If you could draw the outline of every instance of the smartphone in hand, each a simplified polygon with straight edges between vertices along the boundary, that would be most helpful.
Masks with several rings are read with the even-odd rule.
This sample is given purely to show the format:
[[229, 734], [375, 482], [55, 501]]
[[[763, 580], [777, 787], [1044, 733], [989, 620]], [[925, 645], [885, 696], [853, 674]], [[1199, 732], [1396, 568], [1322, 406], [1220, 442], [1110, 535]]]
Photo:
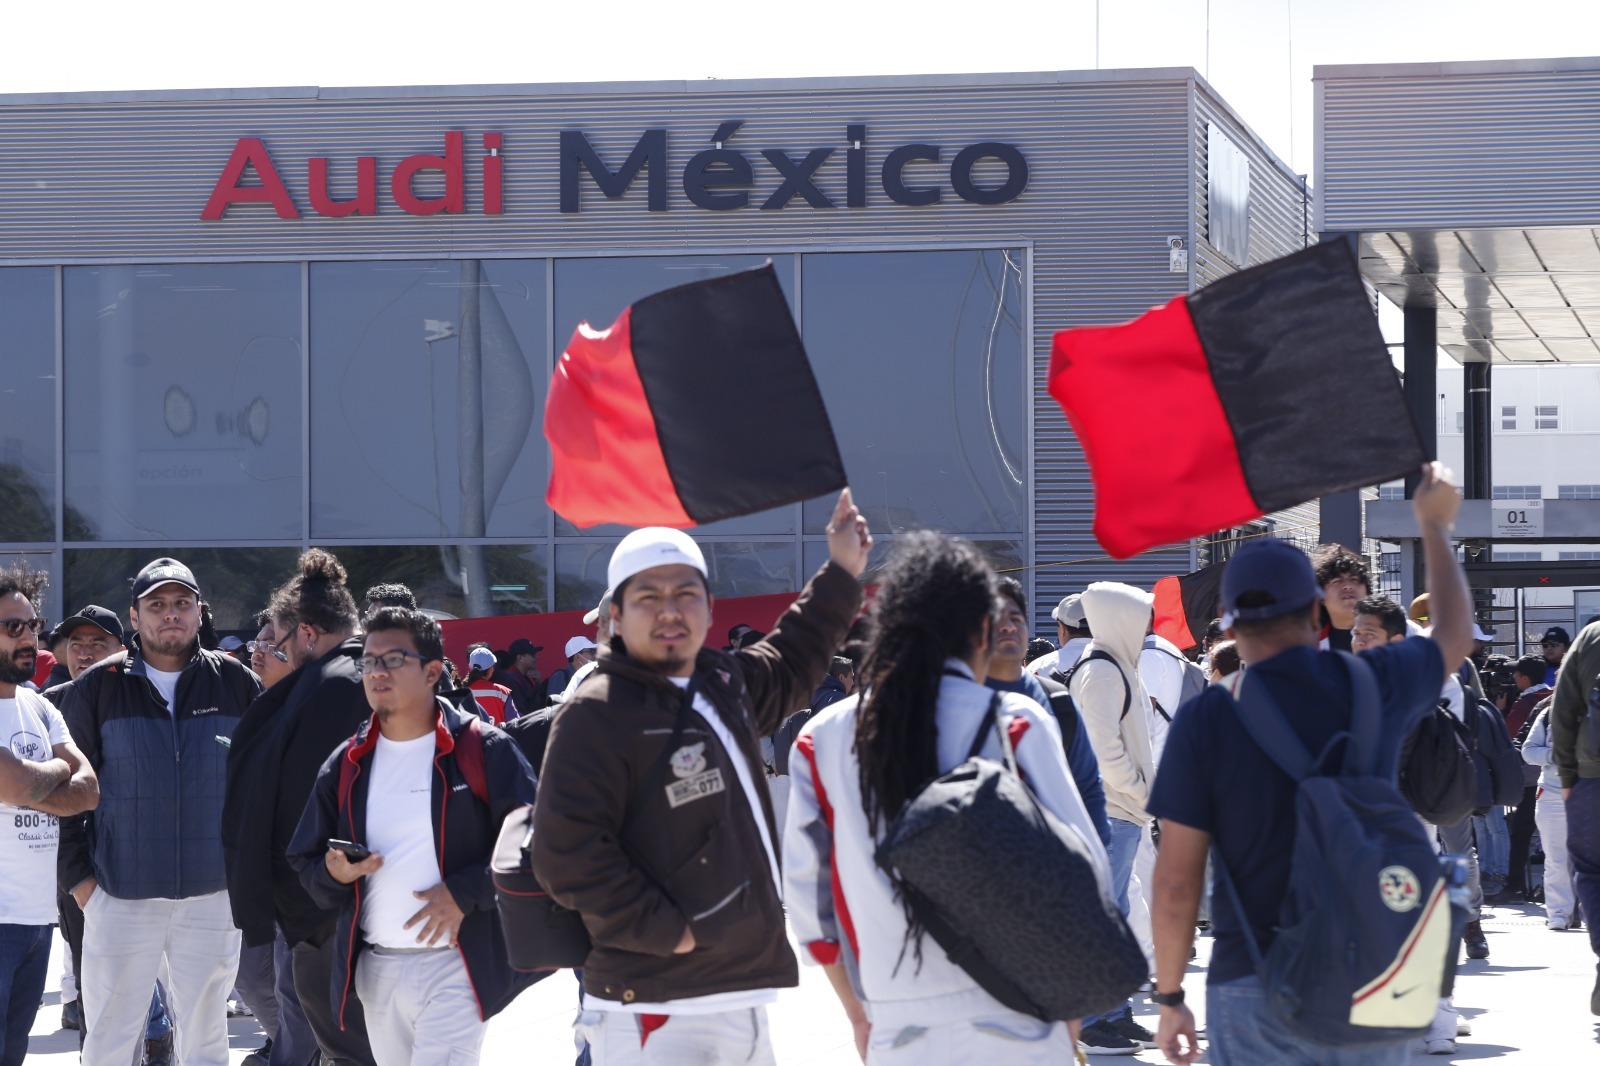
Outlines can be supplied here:
[[338, 839], [328, 839], [328, 847], [334, 848], [342, 852], [351, 863], [359, 863], [370, 857], [372, 853], [366, 846], [354, 842]]

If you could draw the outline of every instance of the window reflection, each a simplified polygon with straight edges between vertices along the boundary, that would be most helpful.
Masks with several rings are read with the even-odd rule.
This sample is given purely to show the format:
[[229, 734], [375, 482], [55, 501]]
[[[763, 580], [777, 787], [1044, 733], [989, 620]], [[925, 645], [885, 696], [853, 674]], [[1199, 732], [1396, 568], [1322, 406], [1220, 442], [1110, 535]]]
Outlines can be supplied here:
[[313, 536], [345, 537], [544, 536], [547, 532], [546, 453], [539, 430], [548, 378], [545, 261], [463, 261], [312, 264], [310, 278], [310, 310]]
[[[1025, 530], [1027, 453], [1024, 258], [1019, 250], [809, 254], [803, 256], [803, 339], [817, 374], [858, 503], [877, 532], [929, 528], [968, 533], [1021, 533]], [[805, 532], [822, 533], [834, 501], [816, 500], [805, 503]]]
[[[795, 547], [792, 539], [779, 541], [701, 541], [700, 546], [706, 558], [712, 595], [722, 598], [769, 594], [796, 590], [799, 586], [795, 569]], [[606, 588], [606, 570], [616, 542], [596, 543], [568, 543], [559, 543], [556, 548], [556, 611], [586, 609], [595, 607]]]
[[67, 533], [70, 539], [159, 541], [189, 537], [250, 540], [299, 537], [301, 522], [301, 443], [300, 268], [297, 264], [66, 267], [64, 295], [66, 498], [82, 526]]
[[[562, 351], [580, 322], [599, 328], [609, 327], [626, 307], [648, 295], [689, 283], [760, 267], [768, 261], [768, 256], [690, 256], [570, 259], [555, 262], [555, 345]], [[786, 506], [701, 526], [697, 531], [707, 534], [771, 534], [796, 532], [796, 507]], [[608, 524], [582, 530], [557, 515], [556, 534], [621, 538], [630, 527]], [[792, 309], [794, 303], [792, 257], [780, 256], [773, 259], [777, 278]], [[774, 442], [749, 441], [747, 447], [770, 447]]]
[[349, 572], [349, 585], [359, 604], [365, 591], [376, 584], [396, 582], [408, 585], [416, 596], [419, 608], [452, 618], [545, 612], [547, 599], [548, 549], [545, 545], [412, 546], [330, 547]]
[[126, 620], [131, 600], [131, 583], [136, 573], [157, 556], [169, 555], [187, 564], [194, 573], [205, 601], [211, 605], [215, 627], [220, 631], [254, 632], [253, 617], [267, 605], [271, 593], [292, 575], [300, 551], [286, 547], [198, 548], [162, 545], [133, 549], [78, 549], [65, 552], [65, 608], [72, 613], [91, 603], [108, 608]]
[[4, 374], [0, 384], [0, 540], [12, 542], [50, 542], [56, 539], [55, 504], [55, 272], [48, 268], [0, 268], [0, 321], [4, 321], [4, 336], [0, 338], [0, 352], [4, 353]]

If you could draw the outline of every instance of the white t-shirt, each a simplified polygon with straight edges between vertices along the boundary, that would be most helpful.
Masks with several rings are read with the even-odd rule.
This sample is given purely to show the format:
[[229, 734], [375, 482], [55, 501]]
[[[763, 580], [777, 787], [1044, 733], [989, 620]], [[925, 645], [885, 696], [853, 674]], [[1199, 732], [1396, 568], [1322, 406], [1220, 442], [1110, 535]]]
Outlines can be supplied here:
[[[55, 877], [59, 834], [58, 822], [55, 816], [0, 803], [0, 923], [38, 926], [54, 924], [57, 918], [52, 886]], [[16, 757], [37, 763], [53, 758], [53, 746], [70, 742], [70, 734], [59, 711], [35, 691], [19, 687], [14, 698], [0, 700], [0, 734]]]
[[[427, 946], [416, 941], [424, 922], [405, 930], [404, 924], [425, 905], [412, 894], [430, 888], [442, 882], [434, 845], [431, 806], [435, 736], [432, 732], [409, 741], [392, 741], [380, 735], [374, 752], [367, 801], [366, 847], [384, 856], [383, 866], [365, 878], [365, 895], [361, 912], [361, 929], [367, 943], [383, 947], [413, 949]], [[435, 947], [449, 945], [442, 939]]]
[[182, 671], [172, 672], [157, 669], [147, 663], [145, 667], [147, 675], [165, 702], [170, 712], [175, 713], [175, 694], [178, 681]]
[[[697, 1015], [748, 1009], [777, 1001], [777, 989], [754, 989], [692, 997], [660, 1003], [622, 1003], [591, 996], [600, 1009], [631, 1014]], [[692, 708], [711, 730], [729, 757], [758, 828], [772, 878], [781, 899], [782, 881], [760, 800], [750, 773], [748, 762], [733, 736], [707, 697], [697, 691]], [[689, 678], [671, 677], [671, 681], [681, 689], [687, 688]]]

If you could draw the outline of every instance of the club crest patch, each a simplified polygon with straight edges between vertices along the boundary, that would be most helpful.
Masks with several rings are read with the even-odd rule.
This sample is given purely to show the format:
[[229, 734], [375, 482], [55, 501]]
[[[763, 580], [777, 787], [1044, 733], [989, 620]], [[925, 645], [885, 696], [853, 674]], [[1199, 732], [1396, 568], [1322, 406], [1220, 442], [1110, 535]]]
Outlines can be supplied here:
[[1412, 870], [1399, 866], [1391, 866], [1382, 870], [1379, 875], [1379, 889], [1382, 900], [1389, 909], [1401, 913], [1411, 911], [1420, 905], [1420, 882]]
[[679, 748], [671, 757], [670, 764], [673, 773], [680, 779], [692, 777], [701, 773], [706, 769], [705, 741]]

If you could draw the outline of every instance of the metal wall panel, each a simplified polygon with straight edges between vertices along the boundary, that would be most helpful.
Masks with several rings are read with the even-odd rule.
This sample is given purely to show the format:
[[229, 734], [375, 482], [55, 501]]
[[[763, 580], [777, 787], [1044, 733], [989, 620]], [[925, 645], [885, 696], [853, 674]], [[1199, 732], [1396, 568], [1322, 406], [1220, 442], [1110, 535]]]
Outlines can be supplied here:
[[1314, 72], [1317, 95], [1317, 227], [1327, 232], [1593, 225], [1600, 209], [1600, 58], [1505, 62], [1376, 66], [1318, 66]]
[[[0, 263], [44, 262], [551, 256], [864, 247], [1031, 246], [1032, 262], [1035, 601], [1042, 624], [1059, 595], [1102, 577], [1148, 582], [1188, 567], [1188, 546], [1125, 562], [1109, 561], [1091, 534], [1092, 490], [1077, 442], [1045, 388], [1052, 333], [1070, 325], [1124, 321], [1187, 287], [1190, 279], [1168, 273], [1166, 235], [1191, 233], [1197, 154], [1192, 70], [911, 79], [637, 86], [483, 87], [447, 90], [314, 90], [0, 98], [0, 135], [9, 163], [0, 174]], [[835, 147], [817, 182], [841, 207], [815, 210], [797, 199], [782, 211], [707, 212], [688, 205], [681, 187], [683, 165], [727, 119], [746, 123], [728, 143], [756, 163], [755, 205], [779, 184], [759, 150]], [[943, 145], [947, 162], [964, 146], [984, 139], [1015, 143], [1029, 159], [1030, 183], [1019, 200], [995, 207], [965, 203], [946, 186], [941, 204], [911, 208], [890, 202], [877, 180], [887, 150], [917, 140]], [[558, 212], [558, 131], [579, 128], [614, 167], [649, 127], [669, 131], [668, 212], [646, 211], [643, 175], [622, 201], [606, 201], [586, 177], [582, 213]], [[446, 130], [466, 132], [467, 214], [412, 217], [388, 200], [388, 173], [404, 155], [441, 152]], [[222, 221], [202, 222], [198, 216], [238, 137], [263, 139], [304, 217], [283, 221], [265, 204], [231, 208]], [[1206, 105], [1251, 155], [1257, 201], [1273, 206], [1252, 225], [1252, 258], [1298, 243], [1302, 223], [1280, 202], [1281, 166], [1223, 108]], [[339, 197], [347, 196], [358, 155], [379, 157], [379, 216], [330, 219], [308, 213], [306, 160], [327, 156]], [[488, 130], [504, 134], [505, 215], [482, 215], [477, 147]], [[867, 123], [869, 207], [843, 208], [846, 124]], [[1196, 281], [1215, 270], [1198, 247]]]
[[[1206, 239], [1208, 198], [1206, 194], [1208, 127], [1219, 125], [1234, 144], [1246, 154], [1250, 163], [1250, 232], [1248, 266], [1263, 263], [1297, 251], [1317, 238], [1310, 230], [1309, 190], [1303, 178], [1270, 153], [1218, 96], [1203, 83], [1196, 86], [1196, 116], [1194, 166], [1196, 227], [1191, 249], [1191, 262], [1197, 289], [1234, 271], [1235, 267]], [[1291, 538], [1315, 537], [1320, 515], [1319, 501], [1313, 500], [1270, 516]]]

